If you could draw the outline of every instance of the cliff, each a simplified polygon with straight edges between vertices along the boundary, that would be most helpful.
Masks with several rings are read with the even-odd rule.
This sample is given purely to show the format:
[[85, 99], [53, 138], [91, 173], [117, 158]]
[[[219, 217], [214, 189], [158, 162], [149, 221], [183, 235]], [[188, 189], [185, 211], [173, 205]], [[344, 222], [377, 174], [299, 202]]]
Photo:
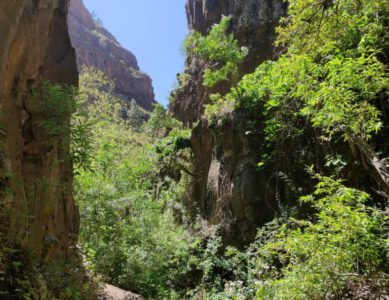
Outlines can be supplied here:
[[[231, 88], [229, 81], [220, 82], [214, 88], [206, 88], [203, 84], [204, 72], [208, 64], [189, 53], [181, 86], [173, 93], [170, 108], [174, 116], [192, 128], [191, 145], [194, 154], [193, 173], [188, 196], [189, 210], [193, 216], [199, 214], [211, 224], [219, 225], [226, 243], [242, 246], [253, 240], [257, 228], [269, 221], [286, 206], [296, 206], [296, 199], [313, 191], [314, 183], [306, 171], [306, 166], [314, 166], [316, 172], [330, 176], [337, 172], [331, 161], [340, 157], [344, 165], [340, 177], [346, 179], [348, 184], [373, 195], [374, 201], [383, 205], [387, 200], [386, 194], [379, 191], [388, 187], [377, 174], [377, 168], [372, 166], [379, 158], [371, 158], [374, 152], [368, 147], [359, 150], [341, 139], [334, 142], [322, 138], [322, 134], [306, 120], [285, 116], [286, 122], [294, 122], [292, 126], [301, 130], [300, 134], [286, 134], [275, 144], [269, 148], [265, 140], [265, 120], [261, 103], [249, 108], [241, 106], [232, 110], [221, 124], [209, 124], [204, 114], [204, 106], [210, 103], [210, 94], [219, 93], [224, 96]], [[253, 71], [264, 60], [277, 59], [279, 50], [274, 47], [275, 31], [279, 19], [286, 14], [287, 4], [280, 0], [187, 0], [186, 6], [189, 28], [205, 35], [209, 32], [213, 24], [219, 23], [222, 15], [231, 16], [230, 29], [240, 45], [248, 48], [249, 54], [239, 68], [240, 77]], [[387, 153], [387, 125], [374, 139], [378, 153]], [[384, 124], [387, 124], [387, 105], [382, 101], [375, 106], [382, 112]], [[305, 208], [299, 206], [298, 213], [304, 213]], [[387, 170], [382, 177], [387, 178]], [[372, 160], [373, 164], [365, 163]]]
[[[79, 225], [78, 211], [72, 195], [72, 168], [67, 156], [68, 149], [59, 146], [61, 137], [52, 137], [39, 123], [53, 117], [41, 109], [45, 98], [35, 86], [44, 80], [56, 83], [78, 86], [78, 74], [75, 53], [70, 41], [66, 19], [68, 0], [42, 0], [38, 1], [12, 0], [0, 1], [0, 34], [2, 42], [0, 44], [0, 245], [0, 297], [6, 297], [28, 295], [34, 299], [55, 299], [60, 293], [56, 285], [65, 285], [69, 282], [55, 282], [56, 274], [69, 274], [65, 266], [78, 260], [76, 247]], [[67, 125], [71, 115], [65, 115], [61, 117]], [[78, 268], [78, 272], [82, 277], [82, 271]]]
[[[194, 57], [188, 57], [185, 72], [190, 75], [187, 84], [175, 92], [170, 108], [174, 116], [190, 126], [199, 122], [193, 129], [191, 143], [195, 158], [193, 176], [189, 195], [191, 206], [190, 210], [194, 213], [198, 213], [212, 224], [222, 225], [222, 229], [226, 242], [238, 245], [244, 245], [254, 238], [257, 227], [272, 219], [277, 207], [274, 181], [271, 174], [258, 171], [257, 164], [260, 160], [260, 151], [262, 136], [258, 134], [246, 134], [252, 130], [248, 126], [248, 121], [257, 118], [243, 111], [235, 111], [231, 120], [220, 127], [211, 128], [203, 116], [205, 104], [209, 103], [209, 94], [216, 92], [227, 93], [230, 87], [227, 83], [220, 84], [212, 89], [206, 89], [202, 84], [205, 66]], [[203, 34], [207, 34], [213, 24], [218, 23], [223, 15], [232, 16], [232, 30], [240, 45], [248, 47], [249, 54], [240, 69], [241, 76], [254, 70], [256, 66], [264, 60], [273, 58], [277, 55], [273, 43], [275, 36], [275, 28], [280, 17], [286, 13], [286, 5], [280, 0], [188, 0], [186, 6], [189, 28], [198, 31]]]
[[147, 111], [151, 111], [155, 102], [151, 78], [141, 71], [138, 65], [136, 57], [129, 51], [123, 48], [111, 33], [110, 33], [98, 22], [96, 22], [81, 0], [72, 0], [70, 5], [68, 21], [69, 23], [69, 31], [73, 45], [76, 49], [77, 61], [79, 68], [83, 66], [94, 67], [104, 72], [107, 76], [115, 81], [116, 85], [115, 91], [129, 101], [135, 99], [137, 103]]

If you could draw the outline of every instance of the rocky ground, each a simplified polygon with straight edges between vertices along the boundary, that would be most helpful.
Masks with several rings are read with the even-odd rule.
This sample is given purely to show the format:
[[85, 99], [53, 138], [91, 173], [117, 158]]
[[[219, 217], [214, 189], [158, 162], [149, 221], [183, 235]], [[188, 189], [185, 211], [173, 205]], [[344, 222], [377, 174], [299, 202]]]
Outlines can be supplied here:
[[104, 294], [101, 300], [145, 300], [144, 298], [140, 296], [127, 291], [125, 291], [121, 289], [111, 285], [106, 284], [104, 290]]

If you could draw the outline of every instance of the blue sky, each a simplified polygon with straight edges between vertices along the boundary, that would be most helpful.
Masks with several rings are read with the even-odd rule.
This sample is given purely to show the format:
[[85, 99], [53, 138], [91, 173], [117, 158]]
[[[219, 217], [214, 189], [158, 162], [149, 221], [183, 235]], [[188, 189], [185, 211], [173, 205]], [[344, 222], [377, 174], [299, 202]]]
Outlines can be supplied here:
[[188, 31], [185, 10], [185, 0], [83, 0], [90, 11], [94, 11], [103, 22], [104, 26], [116, 37], [123, 47], [128, 49], [136, 55], [140, 68], [151, 76], [156, 96], [156, 100], [165, 105], [168, 103], [168, 97], [173, 85], [176, 80], [176, 74], [182, 71], [184, 64], [184, 58], [181, 53], [180, 49], [182, 42]]

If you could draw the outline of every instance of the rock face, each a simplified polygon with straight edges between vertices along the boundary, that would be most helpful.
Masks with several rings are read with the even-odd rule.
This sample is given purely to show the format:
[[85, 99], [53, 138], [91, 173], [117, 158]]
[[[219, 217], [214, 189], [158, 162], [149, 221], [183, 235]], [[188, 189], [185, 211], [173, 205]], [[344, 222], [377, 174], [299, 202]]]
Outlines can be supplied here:
[[69, 30], [73, 46], [75, 47], [77, 56], [77, 62], [80, 69], [83, 66], [94, 67], [104, 72], [107, 76], [115, 81], [116, 85], [116, 92], [130, 102], [133, 98], [141, 107], [150, 112], [156, 102], [154, 99], [154, 93], [150, 77], [141, 71], [138, 65], [136, 57], [130, 52], [122, 47], [112, 34], [107, 31], [101, 24], [93, 18], [81, 0], [72, 0], [69, 12]]
[[[66, 19], [68, 0], [1, 0], [0, 5], [0, 178], [0, 239], [8, 246], [16, 245], [29, 253], [36, 266], [45, 263], [47, 267], [55, 261], [67, 262], [72, 255], [77, 239], [79, 224], [78, 212], [72, 194], [72, 168], [65, 155], [66, 149], [59, 147], [59, 140], [51, 137], [38, 123], [50, 117], [41, 111], [42, 97], [33, 96], [32, 86], [42, 80], [47, 80], [53, 83], [78, 84], [78, 75], [75, 52], [71, 46]], [[37, 299], [54, 298], [44, 293], [36, 295]]]
[[[286, 11], [286, 4], [281, 0], [187, 0], [186, 7], [189, 29], [197, 31], [203, 34], [207, 34], [213, 25], [219, 23], [223, 15], [232, 17], [232, 29], [240, 45], [248, 47], [250, 52], [241, 68], [241, 75], [251, 72], [263, 61], [274, 57], [276, 53], [273, 43], [275, 36], [275, 29], [281, 16], [284, 16]], [[194, 58], [188, 57], [186, 72], [193, 76], [191, 81], [183, 92], [179, 91], [177, 96], [169, 108], [182, 120], [186, 123], [193, 123], [200, 119], [203, 112], [204, 102], [208, 101], [209, 92], [207, 93], [201, 83], [203, 66], [199, 65]], [[221, 92], [230, 90], [228, 86], [218, 86], [216, 91]], [[191, 98], [184, 99], [184, 95]]]
[[[3, 41], [0, 50], [0, 77], [1, 115], [0, 122], [2, 126], [1, 137], [2, 155], [1, 160], [2, 188], [0, 202], [3, 211], [6, 207], [10, 212], [9, 237], [30, 248], [36, 257], [49, 258], [57, 256], [65, 256], [70, 246], [74, 245], [78, 230], [78, 217], [72, 194], [71, 168], [69, 163], [64, 162], [63, 155], [55, 142], [49, 143], [48, 134], [36, 123], [44, 117], [34, 103], [31, 93], [31, 85], [42, 78], [53, 83], [79, 84], [74, 50], [71, 46], [66, 21], [67, 1], [42, 0], [38, 1], [1, 1], [0, 28]], [[54, 238], [59, 242], [49, 248], [44, 245], [44, 239], [50, 237]], [[5, 186], [10, 189], [5, 191]]]
[[[210, 90], [205, 88], [202, 84], [204, 66], [193, 57], [188, 57], [186, 71], [190, 76], [189, 82], [176, 92], [169, 108], [177, 118], [190, 126], [199, 121], [192, 134], [192, 147], [195, 156], [194, 169], [189, 202], [193, 204], [192, 210], [197, 212], [212, 224], [222, 225], [223, 233], [227, 243], [238, 245], [243, 245], [250, 241], [254, 238], [257, 227], [272, 218], [277, 206], [274, 202], [277, 197], [275, 189], [271, 188], [274, 184], [271, 175], [258, 171], [257, 164], [260, 160], [261, 136], [250, 134], [246, 121], [253, 117], [242, 111], [233, 112], [231, 119], [222, 126], [217, 128], [211, 128], [203, 117], [204, 105], [209, 103], [209, 94], [214, 92], [225, 93], [229, 90], [228, 84], [221, 84]], [[258, 64], [265, 60], [275, 57], [275, 49], [273, 43], [275, 36], [275, 28], [280, 18], [286, 11], [286, 5], [280, 0], [187, 0], [186, 6], [189, 28], [206, 34], [214, 23], [218, 23], [223, 15], [232, 16], [232, 29], [240, 45], [249, 47], [249, 54], [241, 68], [241, 75], [253, 71]]]

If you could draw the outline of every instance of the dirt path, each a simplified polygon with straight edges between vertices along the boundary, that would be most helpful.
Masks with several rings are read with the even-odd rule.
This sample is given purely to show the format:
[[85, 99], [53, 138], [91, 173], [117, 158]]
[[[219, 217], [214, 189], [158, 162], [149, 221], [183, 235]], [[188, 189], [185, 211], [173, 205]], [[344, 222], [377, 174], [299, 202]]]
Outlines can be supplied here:
[[121, 289], [111, 285], [106, 284], [104, 290], [104, 295], [102, 300], [145, 300], [144, 298], [140, 296], [127, 291], [121, 290]]

